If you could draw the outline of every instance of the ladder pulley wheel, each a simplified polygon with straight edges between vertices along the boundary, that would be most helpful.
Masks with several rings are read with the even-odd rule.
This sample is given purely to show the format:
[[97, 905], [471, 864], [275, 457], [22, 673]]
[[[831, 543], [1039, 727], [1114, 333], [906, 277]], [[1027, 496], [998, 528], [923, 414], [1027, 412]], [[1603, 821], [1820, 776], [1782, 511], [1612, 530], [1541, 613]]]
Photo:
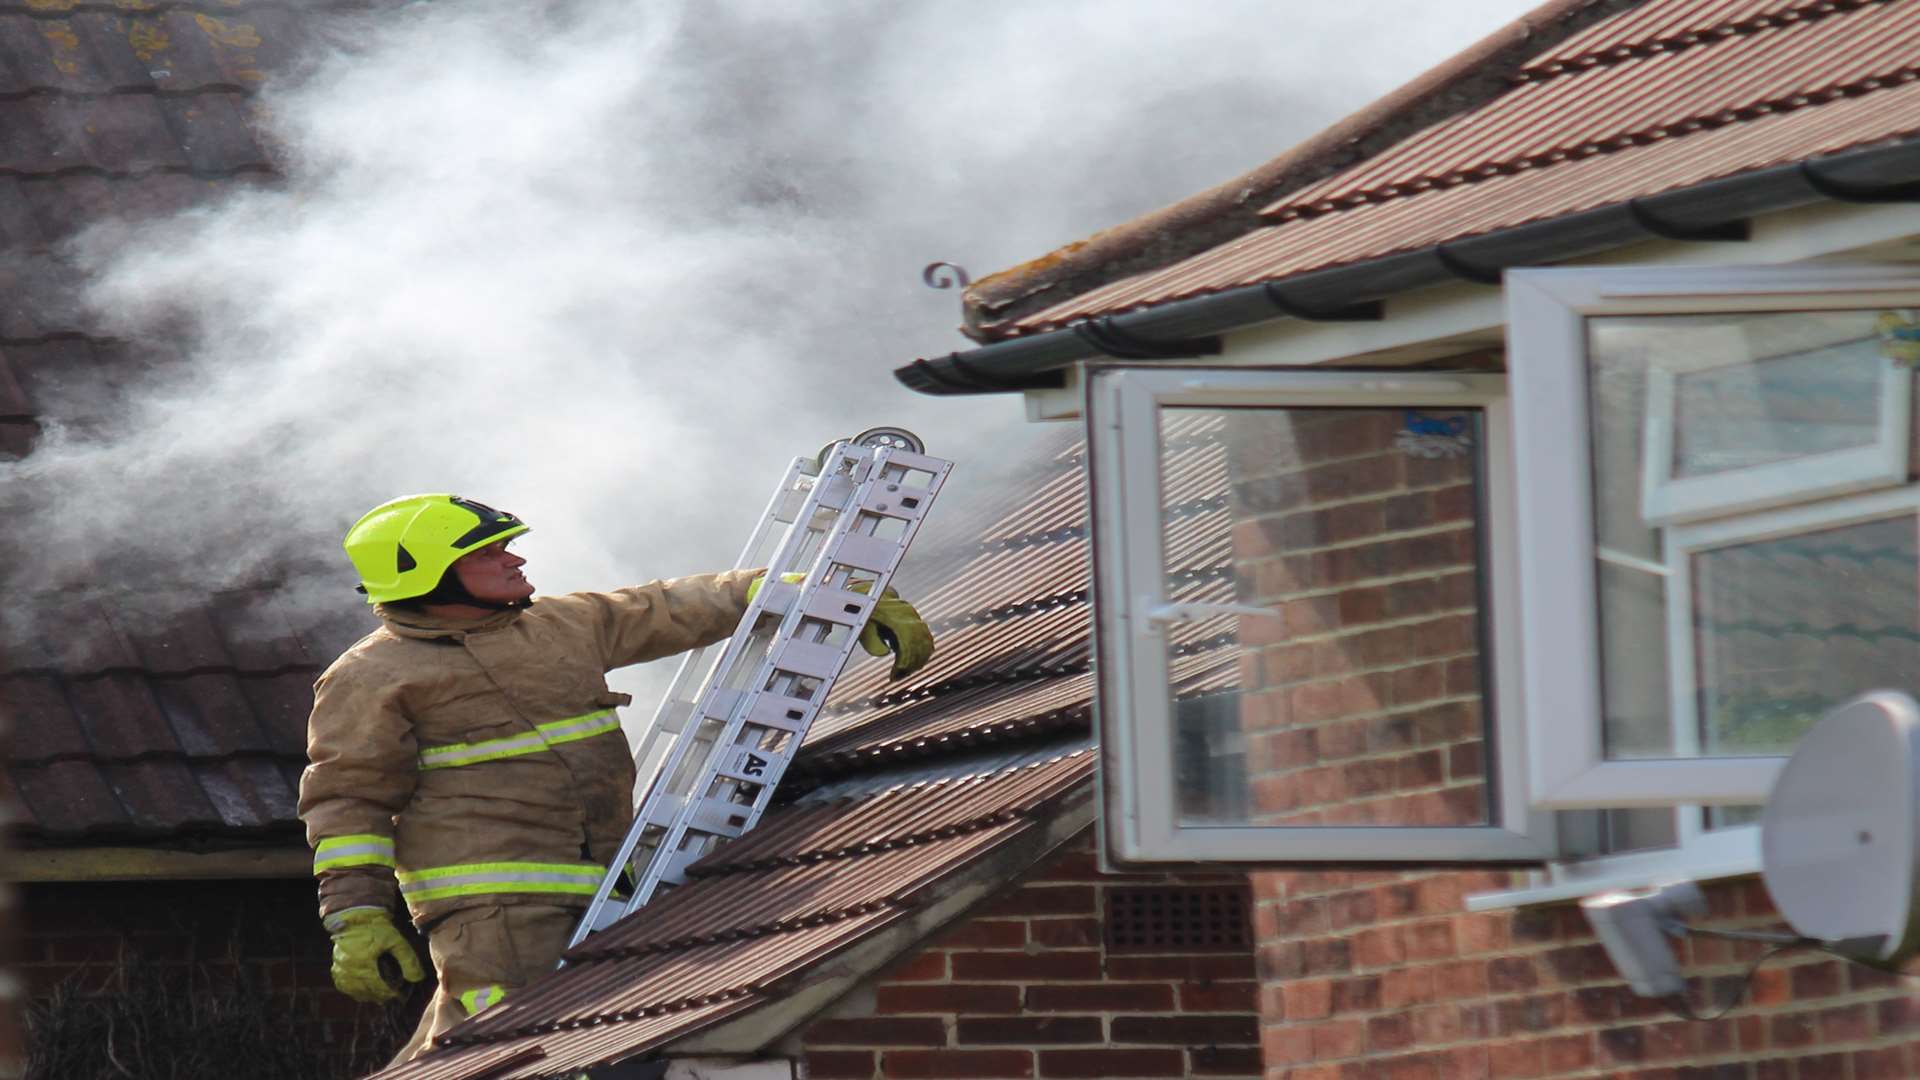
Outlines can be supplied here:
[[[886, 448], [906, 451], [917, 454], [925, 453], [924, 442], [915, 434], [904, 428], [893, 426], [880, 426], [867, 429], [844, 441], [854, 446], [869, 448]], [[835, 440], [823, 446], [815, 457], [815, 470], [824, 468], [828, 456], [841, 440]]]

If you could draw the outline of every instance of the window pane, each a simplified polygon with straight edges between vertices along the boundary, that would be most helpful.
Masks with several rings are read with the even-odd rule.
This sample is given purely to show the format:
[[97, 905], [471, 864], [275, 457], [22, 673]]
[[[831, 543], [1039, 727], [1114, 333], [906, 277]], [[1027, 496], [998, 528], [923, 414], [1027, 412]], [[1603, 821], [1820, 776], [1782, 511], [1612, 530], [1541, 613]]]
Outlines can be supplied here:
[[1468, 826], [1488, 824], [1486, 709], [1482, 698], [1480, 453], [1482, 418], [1478, 412], [1347, 408], [1168, 409], [1161, 412], [1161, 519], [1166, 557], [1164, 595], [1171, 603], [1237, 604], [1267, 610], [1268, 616], [1190, 610], [1194, 618], [1169, 622], [1165, 640], [1174, 687], [1173, 765], [1181, 826], [1267, 825]]
[[1913, 511], [1896, 517], [1810, 531], [1783, 538], [1729, 545], [1691, 555], [1699, 751], [1707, 755], [1785, 754], [1826, 710], [1864, 691], [1888, 687], [1912, 691], [1920, 677], [1920, 559]]
[[[1694, 554], [1684, 568], [1669, 565], [1668, 540], [1694, 523], [1733, 520], [1760, 510], [1811, 503], [1905, 480], [1906, 443], [1888, 448], [1889, 417], [1905, 416], [1911, 376], [1886, 356], [1876, 322], [1892, 316], [1877, 309], [1598, 317], [1587, 320], [1600, 671], [1605, 755], [1614, 759], [1787, 753], [1812, 716], [1839, 699], [1873, 686], [1857, 679], [1882, 673], [1904, 647], [1825, 644], [1806, 650], [1790, 625], [1794, 606], [1815, 597], [1835, 606], [1861, 596], [1864, 578], [1835, 560], [1800, 560], [1793, 579], [1753, 561], [1783, 559], [1791, 541], [1771, 541], [1745, 556], [1726, 549]], [[1758, 607], [1778, 626], [1765, 633], [1747, 624], [1707, 627], [1681, 642], [1705, 603], [1759, 617]], [[1847, 650], [1850, 665], [1829, 666], [1818, 679], [1808, 670], [1763, 667], [1771, 657], [1788, 654], [1823, 665]], [[1912, 598], [1910, 558], [1880, 584]], [[1690, 596], [1670, 595], [1681, 569], [1693, 576]], [[1690, 676], [1680, 658], [1690, 649], [1696, 662]], [[1836, 616], [1823, 633], [1847, 621]]]

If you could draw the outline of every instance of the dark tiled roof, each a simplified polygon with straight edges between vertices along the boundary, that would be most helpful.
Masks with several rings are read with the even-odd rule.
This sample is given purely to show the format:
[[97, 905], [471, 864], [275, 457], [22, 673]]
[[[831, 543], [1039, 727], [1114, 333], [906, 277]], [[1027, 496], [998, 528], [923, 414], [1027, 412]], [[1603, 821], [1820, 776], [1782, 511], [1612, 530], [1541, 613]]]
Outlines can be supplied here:
[[[1403, 135], [1362, 159], [1316, 175], [1284, 158], [1220, 190], [1238, 190], [1241, 203], [1153, 215], [1115, 231], [1159, 258], [1100, 261], [1101, 243], [1081, 244], [978, 283], [968, 294], [969, 321], [977, 337], [998, 339], [1058, 329], [1081, 318], [1119, 313], [1417, 250], [1920, 133], [1919, 7], [1894, 0], [1656, 0], [1630, 7], [1574, 0], [1529, 18], [1547, 32], [1527, 31], [1477, 77], [1501, 81], [1499, 92], [1435, 119], [1435, 95], [1400, 96], [1387, 116], [1369, 116], [1370, 131], [1399, 128]], [[1551, 25], [1579, 29], [1556, 40]], [[1270, 174], [1286, 177], [1286, 183], [1255, 183]]]
[[5, 773], [25, 815], [21, 837], [35, 843], [298, 839], [294, 794], [305, 759], [305, 724], [313, 680], [330, 652], [308, 649], [268, 592], [226, 594], [161, 624], [134, 629], [97, 605], [80, 605], [61, 613], [55, 631], [13, 637], [0, 666], [0, 706], [11, 720], [13, 736]]
[[[0, 0], [0, 456], [27, 455], [45, 419], [86, 430], [105, 423], [113, 386], [171, 360], [168, 342], [115, 340], [95, 334], [72, 299], [77, 289], [61, 245], [84, 229], [155, 219], [221, 196], [239, 186], [274, 182], [271, 148], [255, 136], [253, 95], [268, 73], [286, 73], [302, 63], [313, 13], [329, 4], [59, 0]], [[53, 601], [29, 621], [16, 619], [0, 642], [0, 704], [13, 728], [4, 792], [25, 811], [17, 833], [25, 843], [155, 842], [171, 845], [296, 838], [294, 800], [312, 679], [353, 627], [294, 626], [265, 588], [166, 605], [179, 613], [156, 622], [137, 615], [138, 597], [117, 608]]]

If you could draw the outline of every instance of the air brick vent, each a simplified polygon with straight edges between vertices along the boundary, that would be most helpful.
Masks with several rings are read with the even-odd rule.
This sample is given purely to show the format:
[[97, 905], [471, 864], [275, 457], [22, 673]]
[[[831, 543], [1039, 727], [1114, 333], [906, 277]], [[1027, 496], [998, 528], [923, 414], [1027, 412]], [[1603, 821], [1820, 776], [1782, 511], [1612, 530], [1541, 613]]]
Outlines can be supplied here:
[[1105, 930], [1107, 951], [1117, 953], [1236, 951], [1250, 948], [1245, 886], [1226, 885], [1207, 887], [1162, 887], [1112, 888], [1107, 891]]

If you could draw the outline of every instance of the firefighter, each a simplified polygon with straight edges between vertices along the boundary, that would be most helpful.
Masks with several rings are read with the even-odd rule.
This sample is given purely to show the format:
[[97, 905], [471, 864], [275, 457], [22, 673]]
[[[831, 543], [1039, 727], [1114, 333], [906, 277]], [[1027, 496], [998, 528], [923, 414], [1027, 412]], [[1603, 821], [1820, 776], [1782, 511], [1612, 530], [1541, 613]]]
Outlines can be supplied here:
[[[605, 672], [722, 640], [731, 634], [749, 601], [758, 571], [737, 570], [619, 589], [536, 598], [510, 542], [529, 528], [515, 516], [457, 496], [431, 493], [392, 500], [367, 513], [348, 532], [344, 545], [382, 625], [342, 654], [317, 680], [298, 809], [314, 849], [321, 917], [333, 940], [331, 977], [342, 992], [367, 1003], [395, 1000], [400, 992], [382, 976], [383, 959], [409, 982], [424, 978], [421, 962], [390, 916], [396, 890], [428, 943], [439, 987], [398, 1062], [416, 1054], [436, 1035], [552, 968], [632, 821], [635, 769], [615, 711], [631, 698], [608, 690]], [[894, 673], [907, 674], [931, 657], [933, 638], [911, 606], [890, 594], [878, 603], [861, 640], [870, 653], [894, 653]]]

